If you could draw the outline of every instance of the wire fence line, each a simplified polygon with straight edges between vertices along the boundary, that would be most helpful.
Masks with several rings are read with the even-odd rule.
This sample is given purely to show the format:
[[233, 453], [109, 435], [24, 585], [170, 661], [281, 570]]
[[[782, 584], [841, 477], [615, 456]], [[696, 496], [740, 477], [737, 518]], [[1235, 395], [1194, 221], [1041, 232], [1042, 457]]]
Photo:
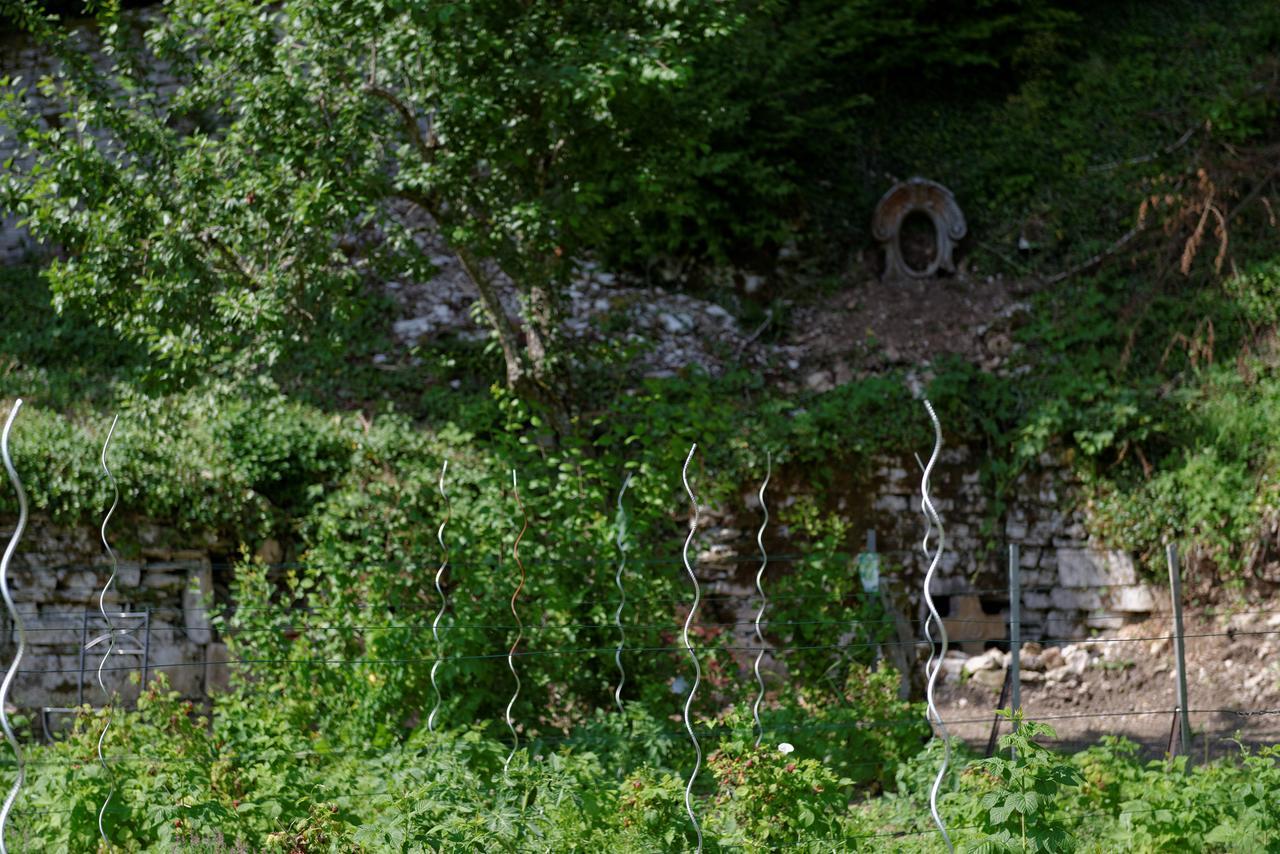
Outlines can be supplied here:
[[[237, 751], [189, 757], [165, 757], [134, 753], [111, 754], [113, 760], [180, 764], [276, 758], [282, 755], [300, 758], [346, 756], [369, 758], [395, 754], [420, 752], [430, 748], [401, 745], [374, 751], [340, 747], [304, 750]], [[828, 734], [871, 729], [924, 728], [924, 720], [918, 716], [848, 721], [788, 723], [771, 723], [765, 727], [766, 732], [775, 735], [806, 733]], [[647, 729], [639, 733], [533, 734], [528, 736], [531, 746], [544, 744], [573, 746], [585, 744], [645, 743], [652, 739], [683, 740], [688, 736], [684, 729]], [[1037, 714], [1035, 720], [1043, 722], [1170, 715], [1177, 711], [1172, 707], [1153, 709], [1101, 712]], [[1247, 709], [1229, 708], [1191, 708], [1190, 713], [1206, 715], [1216, 714], [1248, 718], [1280, 716], [1280, 708]], [[712, 738], [750, 737], [754, 731], [753, 727], [704, 724], [694, 724], [699, 734]], [[993, 707], [974, 711], [974, 716], [948, 719], [948, 725], [979, 725], [989, 728], [993, 714], [1005, 709]], [[89, 757], [45, 762], [56, 766], [89, 762]], [[878, 761], [865, 763], [845, 763], [846, 767], [877, 767], [888, 763]], [[0, 768], [13, 764], [9, 759], [0, 759]]]
[[[148, 668], [157, 671], [199, 667], [289, 668], [309, 672], [320, 668], [430, 665], [434, 688], [438, 666], [471, 662], [506, 662], [517, 688], [506, 708], [505, 722], [511, 733], [511, 751], [503, 765], [503, 780], [522, 747], [525, 757], [517, 767], [542, 750], [607, 749], [626, 744], [651, 744], [656, 741], [689, 741], [697, 757], [684, 790], [684, 804], [701, 852], [703, 832], [695, 810], [698, 800], [694, 795], [695, 781], [703, 756], [700, 738], [709, 744], [734, 738], [755, 739], [757, 746], [766, 734], [771, 740], [783, 737], [810, 736], [822, 745], [841, 735], [873, 730], [904, 729], [914, 732], [923, 743], [927, 738], [940, 737], [946, 751], [930, 792], [930, 809], [936, 827], [904, 829], [848, 837], [852, 839], [891, 839], [938, 833], [949, 849], [952, 843], [938, 808], [938, 791], [946, 774], [951, 748], [947, 727], [991, 727], [992, 716], [1004, 708], [1003, 700], [991, 708], [974, 709], [969, 714], [944, 720], [934, 701], [933, 688], [945, 662], [948, 626], [1003, 625], [1006, 620], [992, 613], [990, 620], [972, 617], [944, 618], [936, 608], [929, 581], [941, 563], [946, 541], [942, 521], [929, 499], [928, 477], [941, 448], [942, 432], [936, 416], [926, 400], [925, 405], [934, 424], [936, 439], [933, 455], [923, 469], [921, 510], [926, 514], [926, 534], [920, 551], [878, 552], [878, 556], [922, 555], [929, 565], [922, 592], [930, 614], [920, 619], [884, 618], [860, 614], [844, 619], [813, 619], [767, 620], [767, 608], [781, 604], [834, 603], [844, 607], [883, 605], [883, 596], [878, 588], [865, 588], [838, 593], [809, 591], [794, 593], [770, 589], [767, 596], [762, 583], [765, 567], [770, 564], [797, 567], [821, 561], [849, 561], [848, 556], [834, 553], [767, 555], [763, 525], [757, 538], [761, 550], [755, 593], [716, 593], [702, 598], [697, 574], [691, 565], [689, 549], [698, 528], [699, 506], [687, 477], [697, 446], [691, 448], [681, 476], [692, 506], [689, 531], [680, 560], [672, 556], [655, 558], [627, 555], [628, 564], [647, 567], [685, 568], [694, 591], [692, 599], [647, 595], [642, 591], [624, 592], [617, 556], [558, 559], [533, 554], [521, 559], [519, 545], [530, 526], [517, 490], [516, 472], [512, 470], [512, 486], [523, 523], [509, 559], [500, 556], [492, 559], [446, 560], [434, 571], [439, 601], [341, 603], [344, 609], [385, 612], [401, 619], [390, 621], [364, 619], [354, 624], [334, 623], [315, 625], [294, 619], [299, 614], [318, 613], [324, 617], [332, 610], [284, 602], [254, 607], [207, 605], [191, 608], [166, 608], [146, 611], [146, 632], [211, 631], [212, 626], [150, 626], [151, 613], [180, 613], [185, 623], [191, 613], [213, 614], [218, 620], [217, 630], [226, 632], [228, 639], [236, 637], [238, 627], [224, 625], [236, 615], [253, 613], [291, 618], [289, 623], [244, 630], [244, 634], [266, 633], [307, 636], [402, 632], [413, 635], [430, 630], [436, 643], [434, 655], [378, 656], [255, 657], [247, 656], [206, 657], [203, 661], [157, 662]], [[853, 649], [879, 650], [927, 648], [931, 656], [926, 666], [929, 714], [881, 718], [843, 719], [839, 707], [824, 711], [800, 710], [808, 719], [795, 721], [759, 718], [757, 705], [753, 726], [749, 727], [695, 720], [690, 713], [701, 675], [699, 656], [746, 653], [760, 654], [769, 653], [777, 657], [806, 652], [846, 652]], [[689, 657], [694, 678], [685, 700], [682, 729], [644, 727], [616, 733], [590, 731], [586, 733], [539, 732], [540, 724], [517, 723], [512, 713], [521, 691], [516, 664], [538, 658], [575, 658], [614, 657], [621, 671], [624, 657], [639, 655]], [[143, 753], [113, 752], [103, 744], [116, 701], [106, 689], [105, 675], [136, 671], [137, 666], [109, 664], [116, 639], [139, 628], [121, 629], [114, 624], [105, 604], [115, 576], [114, 571], [99, 595], [99, 611], [108, 628], [106, 654], [96, 669], [99, 684], [107, 696], [106, 705], [98, 712], [86, 712], [87, 706], [79, 705], [72, 711], [80, 715], [91, 714], [105, 722], [97, 745], [96, 760], [110, 780], [110, 791], [98, 812], [98, 826], [104, 845], [111, 846], [104, 818], [129, 813], [127, 805], [111, 801], [115, 791], [111, 765], [158, 766], [288, 760], [385, 757], [393, 754], [427, 756], [446, 749], [448, 745], [404, 746], [372, 753], [360, 748], [243, 752], [214, 750], [194, 756], [154, 756]], [[1039, 642], [1047, 644], [1069, 643], [1116, 644], [1173, 640], [1178, 646], [1181, 702], [1172, 708], [1150, 708], [1116, 711], [1036, 714], [1039, 721], [1111, 720], [1149, 716], [1181, 715], [1184, 722], [1184, 746], [1188, 714], [1231, 716], [1244, 723], [1280, 715], [1280, 708], [1188, 708], [1185, 692], [1181, 644], [1187, 639], [1279, 635], [1280, 630], [1236, 629], [1187, 633], [1182, 630], [1182, 613], [1175, 593], [1173, 616], [1156, 618], [1175, 622], [1173, 632], [1132, 637], [1043, 637]], [[520, 573], [520, 582], [510, 600], [512, 623], [440, 623], [449, 609], [441, 579], [446, 568], [458, 570], [488, 568]], [[527, 613], [538, 606], [537, 590], [525, 592], [526, 572], [553, 565], [608, 569], [618, 584], [619, 597], [578, 599], [565, 609], [542, 610], [542, 623], [523, 619], [517, 605]], [[29, 630], [40, 635], [78, 628], [74, 625], [59, 626], [49, 622], [69, 615], [17, 610], [3, 581], [18, 534], [16, 530], [5, 553], [5, 570], [0, 573], [6, 604], [20, 635], [19, 649], [5, 677], [5, 688], [18, 675], [66, 675], [86, 672], [83, 657], [79, 667], [21, 667], [24, 615], [41, 621]], [[810, 628], [837, 627], [844, 630], [888, 626], [923, 627], [923, 637], [862, 639], [857, 634], [832, 642], [768, 644], [762, 632], [806, 627]], [[443, 642], [438, 632], [453, 633], [470, 631], [516, 634], [516, 640], [507, 650], [469, 654], [442, 654]], [[12, 762], [0, 761], [0, 768], [13, 770], [18, 780], [0, 815], [0, 854], [4, 854], [4, 821], [28, 767], [80, 767], [94, 761], [93, 757], [83, 756], [25, 761], [5, 719], [5, 728], [16, 751]], [[1069, 591], [1097, 591], [1103, 587], [1048, 585], [1018, 589], [1011, 583], [1010, 588], [976, 589], [953, 589], [949, 594], [937, 593], [937, 599], [966, 596], [990, 596], [998, 600], [1019, 601], [1029, 593]], [[586, 645], [558, 648], [547, 646], [555, 640], [521, 648], [526, 630], [533, 645], [552, 632], [594, 632], [603, 630], [620, 633], [619, 644], [606, 646]], [[623, 623], [621, 601], [628, 601], [632, 610], [647, 606], [666, 606], [683, 610], [683, 644], [677, 645], [673, 637], [681, 628], [679, 621]], [[701, 603], [760, 604], [755, 620], [701, 621], [697, 615]], [[754, 626], [757, 642], [692, 643], [689, 629], [694, 625], [703, 630]], [[567, 619], [562, 614], [594, 606], [611, 609], [620, 606], [613, 621], [545, 622], [550, 612], [559, 620]], [[349, 568], [396, 568], [422, 571], [424, 585], [436, 561], [401, 560], [343, 564]], [[352, 798], [407, 797], [408, 780], [375, 791], [342, 790], [343, 796]], [[622, 630], [670, 633], [672, 643], [659, 645], [639, 643], [623, 644]], [[730, 554], [698, 557], [694, 562], [718, 565], [756, 565], [759, 559]], [[319, 561], [272, 564], [267, 570], [302, 569], [331, 570], [336, 564]], [[1000, 644], [1002, 639], [987, 636], [952, 638], [953, 643]], [[244, 689], [251, 698], [276, 697], [276, 691], [259, 690], [249, 682]], [[884, 760], [844, 764], [848, 768], [886, 768]], [[89, 617], [81, 614], [82, 650], [86, 650], [102, 638], [85, 644], [84, 637]], [[201, 805], [177, 802], [164, 806], [178, 813]], [[1139, 582], [1104, 586], [1106, 590], [1149, 586]], [[17, 815], [59, 814], [64, 810], [25, 811], [19, 808]], [[1123, 614], [1098, 614], [1092, 618], [1100, 620], [1127, 620]], [[107, 530], [109, 511], [102, 528], [103, 546], [111, 553]], [[888, 574], [878, 577], [879, 582], [915, 580]], [[425, 620], [421, 624], [404, 619], [404, 615], [421, 612]], [[1260, 616], [1280, 613], [1268, 610], [1236, 612]], [[427, 771], [410, 767], [406, 772], [409, 777]], [[1207, 619], [1224, 615], [1205, 611], [1198, 615]], [[218, 571], [235, 568], [238, 564], [217, 564]], [[103, 469], [107, 469], [107, 445], [102, 452]], [[1054, 615], [1046, 615], [1043, 624], [1055, 623]], [[856, 586], [859, 576], [850, 574], [849, 583]], [[954, 831], [979, 827], [975, 825], [949, 828]], [[1109, 813], [1080, 813], [1081, 818]], [[0, 701], [0, 719], [5, 715], [4, 703]], [[429, 624], [425, 621], [433, 612], [436, 616]], [[764, 696], [764, 684], [760, 682], [760, 698]], [[8, 465], [6, 428], [5, 460]], [[821, 720], [828, 713], [834, 720]], [[144, 651], [144, 680], [147, 668]], [[319, 782], [312, 790], [321, 791]], [[1013, 660], [1021, 656], [1017, 649]], [[444, 470], [441, 475], [442, 495]]]
[[[429, 623], [358, 624], [350, 625], [333, 623], [318, 625], [304, 623], [268, 626], [268, 631], [305, 633], [312, 632], [445, 631], [505, 631], [518, 628], [515, 624], [486, 623], [482, 624], [458, 623], [434, 627]], [[865, 619], [857, 616], [844, 619], [801, 620], [762, 620], [761, 625], [766, 628], [807, 626], [911, 625], [923, 624], [927, 618], [901, 619]], [[590, 630], [617, 631], [616, 623], [587, 623], [545, 624], [532, 623], [522, 626], [527, 631], [567, 631]], [[1039, 643], [1098, 643], [1139, 639], [1092, 637], [1048, 637], [1035, 641]], [[80, 630], [82, 623], [77, 621], [54, 626], [45, 621], [41, 625], [26, 627], [27, 634]], [[1007, 625], [1007, 620], [997, 617], [989, 619], [943, 617], [948, 624], [967, 625]], [[210, 625], [152, 625], [151, 633], [172, 632], [211, 631]], [[756, 625], [754, 620], [711, 621], [701, 620], [696, 624], [701, 628], [726, 628]], [[679, 623], [623, 623], [626, 630], [679, 630]], [[1246, 629], [1230, 629], [1217, 633], [1183, 634], [1184, 637], [1230, 636], [1273, 633]], [[1280, 615], [1280, 609], [1266, 611], [1232, 612], [1230, 616]], [[996, 642], [1000, 640], [985, 637], [978, 639], [955, 639], [953, 643]], [[1089, 619], [1128, 620], [1125, 615], [1099, 615]], [[1143, 622], [1165, 622], [1173, 620], [1171, 616], [1148, 617]], [[1208, 620], [1223, 615], [1208, 612], [1191, 615]], [[1049, 618], [1045, 622], [1060, 622], [1075, 625], [1070, 618]], [[220, 633], [235, 632], [237, 627], [219, 628]]]
[[[184, 667], [259, 665], [321, 666], [388, 664], [429, 664], [439, 661], [443, 663], [500, 659], [574, 655], [613, 654], [617, 647], [530, 650], [454, 656], [422, 656], [379, 658], [239, 658], [155, 664], [151, 668], [159, 670]], [[693, 645], [694, 651], [702, 653], [729, 652], [756, 652], [762, 650], [783, 655], [790, 652], [885, 647], [922, 647], [935, 645], [931, 641], [919, 639], [902, 641], [875, 641], [771, 647], [755, 645]], [[1096, 638], [1088, 639], [1056, 638], [1046, 639], [1044, 643], [1089, 643], [1096, 644], [1131, 643], [1192, 638], [1280, 635], [1280, 629], [1273, 630], [1190, 633], [1180, 635], [1151, 635], [1129, 638]], [[626, 647], [627, 654], [668, 654], [687, 653], [687, 648], [671, 646]], [[69, 674], [82, 672], [80, 668], [56, 668], [26, 669], [20, 668], [14, 672], [21, 674]], [[103, 666], [103, 672], [137, 670], [133, 665]], [[969, 639], [954, 639], [952, 643], [985, 642], [991, 638], [980, 637]]]

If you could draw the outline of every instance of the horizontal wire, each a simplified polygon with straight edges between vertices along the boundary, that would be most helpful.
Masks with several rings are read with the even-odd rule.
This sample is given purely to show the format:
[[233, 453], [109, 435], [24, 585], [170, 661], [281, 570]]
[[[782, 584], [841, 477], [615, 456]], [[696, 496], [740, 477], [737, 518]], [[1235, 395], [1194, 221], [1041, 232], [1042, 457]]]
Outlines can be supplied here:
[[[333, 658], [302, 659], [249, 658], [149, 664], [147, 669], [160, 671], [183, 667], [205, 667], [211, 665], [232, 665], [279, 664], [306, 666], [434, 663], [438, 660], [446, 664], [452, 662], [506, 659], [507, 652], [446, 657], [422, 657], [337, 659]], [[930, 645], [929, 640], [915, 639], [910, 641], [854, 642], [846, 644], [821, 644], [780, 647], [702, 645], [693, 648], [703, 653], [764, 651], [779, 654], [802, 651]], [[1175, 639], [1176, 635], [1156, 635], [1130, 638], [1051, 638], [1041, 642], [1070, 644], [1131, 643]], [[617, 647], [556, 650], [530, 650], [514, 653], [518, 657], [613, 654]], [[1181, 638], [1230, 637], [1273, 635], [1280, 634], [1278, 630], [1199, 633], [1184, 633]], [[682, 646], [630, 647], [626, 653], [688, 653]], [[21, 669], [18, 674], [67, 674], [83, 672], [77, 668]], [[982, 643], [994, 640], [990, 638], [953, 639], [953, 643]], [[136, 666], [101, 667], [103, 672], [136, 670]]]
[[[431, 630], [430, 623], [416, 624], [375, 624], [350, 626], [331, 624], [317, 626], [292, 624], [266, 627], [273, 631], [360, 631]], [[762, 625], [784, 626], [865, 624], [870, 625], [922, 624], [926, 618], [898, 619], [891, 618], [867, 619], [855, 616], [844, 619], [776, 621], [763, 620]], [[571, 623], [559, 624], [528, 625], [523, 628], [546, 631], [557, 630], [596, 629], [616, 631], [617, 627], [614, 623]], [[517, 628], [514, 624], [486, 624], [441, 625], [440, 630], [507, 630]], [[993, 615], [988, 619], [943, 617], [949, 624], [1009, 625], [1006, 618]], [[82, 622], [77, 621], [56, 625], [45, 625], [28, 628], [27, 633], [82, 630]], [[211, 631], [212, 626], [176, 626], [154, 625], [149, 628], [152, 633], [163, 631]], [[709, 627], [754, 626], [754, 619], [728, 621], [701, 621], [696, 625]], [[679, 628], [679, 623], [623, 624], [628, 629], [650, 629]], [[1043, 639], [1035, 642], [1040, 643], [1064, 641], [1081, 643], [1108, 640], [1107, 638], [1088, 637], [1064, 639]], [[1089, 620], [1105, 619], [1123, 620], [1132, 618], [1125, 614], [1103, 614], [1084, 617]], [[1141, 618], [1145, 622], [1168, 622], [1173, 620], [1172, 615], [1155, 615]], [[1234, 612], [1231, 616], [1280, 614], [1280, 610], [1266, 611]], [[1079, 620], [1068, 617], [1047, 617], [1044, 622], [1061, 622], [1073, 624]], [[1188, 612], [1186, 618], [1226, 616], [1205, 612]], [[128, 628], [127, 632], [145, 632], [147, 627], [141, 625]], [[1228, 629], [1223, 635], [1243, 634], [1249, 630]], [[91, 615], [100, 620], [95, 611]]]
[[[184, 764], [196, 762], [242, 761], [252, 759], [274, 759], [287, 755], [297, 758], [339, 756], [371, 759], [391, 755], [421, 756], [426, 749], [400, 746], [370, 753], [364, 749], [278, 750], [197, 757], [166, 757], [125, 753], [111, 756], [111, 761], [160, 764]], [[912, 717], [819, 723], [777, 724], [765, 726], [766, 733], [826, 733], [854, 730], [927, 726], [927, 719], [921, 715]], [[686, 730], [659, 730], [634, 734], [625, 733], [578, 735], [527, 735], [533, 744], [559, 744], [571, 747], [585, 743], [644, 742], [653, 739], [680, 741], [688, 737]], [[1070, 713], [1030, 716], [1037, 722], [1081, 719], [1171, 715], [1179, 713], [1176, 708], [1143, 710]], [[702, 724], [695, 726], [696, 731], [710, 740], [723, 740], [736, 736], [754, 736], [754, 727], [728, 727]], [[1191, 708], [1187, 714], [1221, 714], [1249, 718], [1280, 715], [1280, 708], [1257, 709]], [[993, 709], [977, 712], [983, 716], [949, 720], [947, 724], [991, 726], [992, 716], [1004, 709]], [[46, 760], [29, 764], [56, 766], [90, 764], [95, 760], [88, 756], [82, 759]], [[848, 764], [844, 767], [875, 766], [884, 762]], [[0, 767], [11, 767], [12, 759], [0, 760]], [[1233, 731], [1224, 728], [1215, 732]], [[1042, 739], [1047, 742], [1062, 739]]]
[[[320, 610], [316, 606], [275, 604], [260, 606], [246, 606], [227, 604], [183, 607], [166, 606], [146, 608], [151, 614], [166, 613], [202, 613], [223, 611], [227, 614], [270, 612], [288, 613]], [[1122, 588], [1151, 586], [1140, 583], [1120, 585], [1090, 586], [1049, 586], [1038, 588], [1023, 588], [1021, 592], [1103, 592]], [[425, 601], [393, 604], [365, 602], [344, 603], [344, 607], [360, 609], [373, 608], [402, 611], [438, 608], [438, 604]], [[737, 593], [713, 593], [702, 598], [704, 602], [719, 601], [759, 602], [760, 597], [755, 591]], [[833, 601], [830, 593], [771, 594], [769, 601]], [[844, 603], [882, 601], [883, 595], [876, 591], [851, 591], [838, 600]], [[1237, 611], [1226, 609], [1214, 612], [1202, 612], [1206, 616], [1224, 617], [1248, 615], [1267, 615], [1280, 614], [1280, 609]], [[687, 605], [687, 599], [647, 596], [642, 593], [636, 595], [636, 603]], [[591, 606], [610, 607], [616, 605], [616, 599], [599, 598], [578, 600], [571, 607], [578, 608]], [[956, 598], [987, 593], [1007, 593], [1007, 590], [984, 591], [980, 590], [938, 595], [948, 598]], [[49, 614], [48, 610], [19, 611], [23, 617], [38, 617]], [[1104, 614], [1088, 618], [1122, 618], [1125, 614]], [[538, 594], [536, 588], [530, 596], [536, 602]], [[1064, 618], [1045, 616], [1044, 620], [1055, 620]], [[54, 611], [58, 616], [66, 613]], [[1031, 624], [1037, 620], [1024, 620]]]
[[[361, 631], [432, 630], [430, 623], [416, 624], [377, 624], [352, 626], [333, 624], [315, 626], [301, 625], [270, 626], [266, 629], [273, 632], [290, 631]], [[871, 624], [896, 624], [894, 619], [880, 619], [868, 620], [852, 617], [841, 620], [762, 621], [762, 625], [785, 626]], [[536, 624], [523, 626], [527, 630], [571, 630], [586, 629], [617, 630], [616, 624], [596, 623], [575, 623], [571, 624]], [[439, 630], [504, 630], [517, 628], [516, 624], [454, 624], [449, 626], [441, 625]], [[731, 621], [700, 621], [695, 625], [707, 627], [753, 626], [753, 620]], [[680, 629], [679, 623], [644, 624], [623, 623], [626, 629]], [[209, 626], [152, 626], [149, 631], [210, 631]], [[77, 631], [81, 629], [80, 624], [58, 626], [44, 626], [27, 630], [31, 632]], [[1005, 624], [999, 620], [958, 619], [950, 622], [984, 624]], [[119, 631], [144, 632], [146, 627], [138, 626]], [[918, 619], [904, 622], [915, 623], [924, 621]]]

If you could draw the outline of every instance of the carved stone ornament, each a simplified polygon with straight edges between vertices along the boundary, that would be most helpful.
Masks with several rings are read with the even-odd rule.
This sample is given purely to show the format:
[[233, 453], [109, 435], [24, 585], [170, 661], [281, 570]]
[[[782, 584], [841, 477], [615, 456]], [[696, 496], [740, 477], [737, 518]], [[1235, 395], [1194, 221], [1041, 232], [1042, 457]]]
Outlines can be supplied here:
[[[940, 184], [923, 178], [914, 177], [894, 185], [879, 201], [874, 212], [872, 225], [874, 237], [883, 245], [885, 253], [885, 280], [897, 277], [926, 278], [934, 276], [939, 271], [954, 272], [955, 267], [952, 256], [955, 244], [966, 235], [967, 227], [964, 216], [951, 191]], [[936, 250], [930, 263], [923, 269], [912, 268], [904, 259], [901, 242], [901, 226], [911, 213], [920, 213], [930, 218], [935, 228]]]

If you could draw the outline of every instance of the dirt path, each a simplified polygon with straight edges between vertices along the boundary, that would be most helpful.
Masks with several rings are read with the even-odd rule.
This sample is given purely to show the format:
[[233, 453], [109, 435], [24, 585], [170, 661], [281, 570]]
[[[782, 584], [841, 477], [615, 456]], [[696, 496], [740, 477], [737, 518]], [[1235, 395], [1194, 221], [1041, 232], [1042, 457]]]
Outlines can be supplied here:
[[[1075, 644], [1089, 653], [1089, 663], [1082, 674], [1057, 681], [1022, 682], [1022, 704], [1028, 718], [1048, 722], [1058, 731], [1055, 746], [1069, 751], [1090, 745], [1107, 735], [1121, 735], [1141, 745], [1145, 756], [1161, 756], [1168, 750], [1176, 700], [1174, 657], [1170, 640], [1172, 621], [1168, 616], [1157, 616], [1096, 639]], [[1280, 601], [1267, 607], [1249, 606], [1248, 613], [1204, 619], [1189, 616], [1185, 622], [1189, 706], [1194, 737], [1191, 754], [1200, 759], [1239, 752], [1233, 739], [1237, 732], [1247, 745], [1280, 743]], [[977, 749], [985, 749], [999, 692], [968, 679], [962, 685], [952, 681], [941, 687], [939, 707], [950, 730]]]

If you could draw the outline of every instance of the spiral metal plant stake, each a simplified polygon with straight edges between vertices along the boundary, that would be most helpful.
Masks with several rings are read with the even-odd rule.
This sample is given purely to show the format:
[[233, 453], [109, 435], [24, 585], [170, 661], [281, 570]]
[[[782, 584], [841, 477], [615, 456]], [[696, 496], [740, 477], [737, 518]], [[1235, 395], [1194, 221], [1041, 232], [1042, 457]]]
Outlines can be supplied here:
[[769, 514], [765, 500], [765, 493], [771, 477], [771, 453], [766, 450], [766, 474], [759, 491], [759, 500], [764, 516], [757, 534], [757, 541], [762, 561], [756, 575], [755, 584], [761, 600], [760, 608], [756, 615], [754, 628], [758, 647], [753, 669], [758, 688], [758, 692], [753, 707], [753, 717], [756, 734], [755, 747], [759, 748], [762, 740], [763, 730], [760, 719], [759, 711], [765, 692], [765, 686], [760, 670], [760, 666], [765, 650], [765, 641], [762, 634], [761, 622], [767, 606], [767, 598], [762, 586], [763, 575], [768, 563], [768, 554], [763, 542], [763, 536], [769, 520]]
[[523, 626], [516, 608], [516, 603], [525, 583], [525, 570], [519, 556], [519, 545], [529, 526], [528, 516], [520, 497], [516, 472], [513, 468], [512, 473], [513, 489], [516, 503], [523, 517], [523, 525], [515, 540], [513, 548], [513, 556], [520, 573], [520, 579], [511, 599], [511, 611], [517, 627], [517, 636], [509, 651], [507, 659], [509, 667], [515, 682], [515, 690], [506, 708], [505, 718], [513, 740], [512, 750], [504, 762], [504, 781], [509, 781], [508, 772], [509, 766], [519, 747], [519, 738], [511, 715], [512, 709], [519, 696], [521, 684], [514, 662], [514, 657], [523, 636]]
[[[942, 435], [940, 423], [930, 402], [925, 399], [924, 404], [933, 425], [935, 434], [935, 446], [923, 473], [921, 489], [922, 510], [925, 516], [927, 528], [922, 548], [926, 557], [930, 562], [923, 584], [923, 594], [929, 615], [939, 631], [940, 649], [936, 665], [931, 669], [926, 665], [927, 684], [926, 688], [927, 710], [930, 721], [940, 731], [944, 746], [943, 762], [930, 790], [930, 812], [942, 835], [948, 851], [955, 851], [938, 809], [937, 800], [939, 790], [949, 765], [951, 749], [950, 737], [935, 702], [935, 683], [946, 655], [948, 643], [946, 630], [930, 592], [931, 582], [938, 566], [945, 546], [945, 531], [929, 495], [929, 479], [942, 449]], [[937, 528], [937, 543], [930, 558], [929, 537], [935, 527]], [[926, 634], [932, 649], [932, 638], [926, 620]]]
[[697, 501], [688, 481], [688, 469], [697, 447], [695, 442], [691, 447], [682, 470], [682, 482], [691, 502], [692, 512], [688, 535], [684, 543], [682, 554], [684, 565], [694, 588], [694, 600], [683, 627], [683, 642], [693, 664], [695, 677], [684, 705], [683, 720], [695, 751], [695, 764], [688, 780], [685, 791], [685, 804], [687, 813], [697, 836], [696, 852], [703, 851], [703, 834], [692, 805], [692, 790], [702, 762], [702, 751], [691, 722], [690, 712], [700, 681], [700, 666], [689, 637], [689, 629], [700, 604], [700, 586], [688, 558], [689, 547], [696, 532], [699, 517]]
[[97, 674], [98, 683], [108, 703], [107, 714], [97, 745], [97, 757], [108, 779], [108, 793], [98, 813], [98, 829], [104, 845], [110, 850], [111, 844], [105, 830], [105, 813], [114, 794], [114, 779], [103, 751], [105, 740], [112, 721], [111, 695], [105, 684], [103, 669], [115, 649], [116, 628], [105, 606], [105, 601], [118, 574], [118, 558], [107, 538], [107, 527], [119, 503], [118, 483], [107, 465], [107, 453], [119, 419], [118, 414], [113, 420], [103, 445], [101, 456], [101, 466], [111, 485], [113, 492], [113, 501], [103, 520], [100, 532], [101, 541], [111, 561], [111, 572], [100, 593], [99, 608], [108, 629], [108, 647], [99, 663]]
[[19, 515], [17, 524], [0, 561], [0, 591], [17, 635], [17, 647], [15, 655], [0, 685], [0, 725], [15, 754], [16, 778], [0, 810], [0, 854], [7, 854], [5, 835], [9, 815], [25, 780], [25, 763], [20, 744], [14, 732], [6, 710], [8, 693], [19, 668], [26, 649], [25, 627], [14, 604], [8, 584], [8, 570], [14, 553], [27, 524], [28, 516], [27, 498], [20, 479], [10, 456], [9, 441], [12, 426], [24, 401], [16, 399], [10, 411], [0, 438], [0, 456], [18, 497]]
[[[933, 618], [931, 614], [923, 620], [923, 629], [929, 652], [925, 667], [926, 679], [930, 679], [936, 669], [941, 667], [943, 661], [937, 654], [934, 644], [934, 639], [932, 630]], [[932, 553], [930, 545], [934, 527], [934, 515], [929, 512], [932, 508], [931, 503], [927, 504], [922, 496], [921, 508], [926, 522], [926, 528], [921, 547], [927, 561], [932, 561]], [[915, 453], [915, 458], [923, 475], [926, 470], [925, 462]]]
[[440, 598], [440, 608], [432, 624], [432, 633], [436, 648], [436, 657], [430, 672], [430, 679], [435, 695], [435, 704], [428, 717], [428, 731], [434, 733], [436, 720], [442, 703], [442, 697], [437, 681], [437, 673], [443, 659], [443, 651], [438, 630], [440, 622], [446, 613], [448, 601], [442, 585], [442, 578], [448, 566], [449, 560], [449, 552], [443, 537], [444, 530], [451, 517], [451, 506], [443, 484], [447, 471], [448, 459], [443, 462], [438, 485], [440, 494], [444, 502], [445, 514], [437, 532], [437, 539], [442, 550], [442, 562], [435, 575], [434, 581], [437, 592]]
[[625, 633], [621, 619], [625, 604], [625, 591], [622, 579], [626, 556], [627, 515], [623, 501], [623, 497], [631, 481], [631, 474], [627, 474], [617, 497], [617, 527], [616, 542], [619, 553], [619, 559], [615, 576], [615, 584], [619, 593], [619, 603], [613, 619], [618, 632], [618, 642], [615, 652], [615, 662], [620, 676], [615, 692], [615, 702], [620, 713], [624, 711], [622, 699], [622, 691], [625, 683], [626, 675], [622, 660], [622, 655], [625, 644]]

